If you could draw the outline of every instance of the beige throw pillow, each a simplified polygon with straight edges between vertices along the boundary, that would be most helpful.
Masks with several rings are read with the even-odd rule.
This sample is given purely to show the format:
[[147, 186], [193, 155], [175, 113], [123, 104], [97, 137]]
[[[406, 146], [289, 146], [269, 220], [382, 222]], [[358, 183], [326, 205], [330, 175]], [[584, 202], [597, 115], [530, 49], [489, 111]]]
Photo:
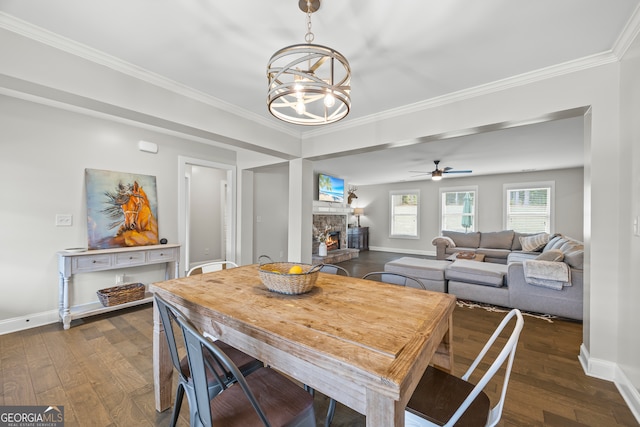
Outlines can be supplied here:
[[551, 250], [545, 251], [535, 258], [536, 260], [551, 261], [560, 262], [558, 261], [563, 261], [564, 257], [564, 253], [561, 250], [557, 249], [549, 249]]
[[521, 236], [520, 239], [522, 250], [526, 252], [534, 252], [539, 251], [545, 247], [549, 240], [549, 233], [541, 233], [536, 235], [528, 236]]

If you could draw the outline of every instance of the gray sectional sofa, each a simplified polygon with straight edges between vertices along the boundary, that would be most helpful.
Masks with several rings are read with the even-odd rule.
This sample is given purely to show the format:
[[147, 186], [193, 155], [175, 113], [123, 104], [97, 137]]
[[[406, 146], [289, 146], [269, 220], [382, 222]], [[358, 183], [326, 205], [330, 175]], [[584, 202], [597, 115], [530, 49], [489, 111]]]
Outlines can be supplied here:
[[[438, 260], [414, 259], [410, 261], [406, 258], [389, 263], [385, 270], [420, 276], [420, 268], [428, 272], [423, 276], [433, 279], [434, 273], [441, 274], [444, 278], [442, 290], [462, 299], [582, 320], [583, 316], [583, 264], [584, 248], [583, 243], [566, 236], [541, 234], [529, 235], [507, 231], [487, 233], [464, 233], [444, 232], [432, 241], [437, 248]], [[459, 259], [442, 264], [452, 254], [461, 251], [471, 251], [485, 255], [484, 262]]]
[[507, 264], [507, 259], [510, 253], [515, 251], [523, 252], [520, 237], [524, 237], [531, 236], [531, 234], [519, 233], [512, 230], [508, 230], [495, 232], [473, 232], [467, 233], [443, 230], [441, 236], [434, 238], [432, 243], [436, 248], [436, 258], [439, 260], [445, 260], [450, 256], [458, 252], [473, 252], [479, 254], [485, 255], [485, 261], [488, 262]]

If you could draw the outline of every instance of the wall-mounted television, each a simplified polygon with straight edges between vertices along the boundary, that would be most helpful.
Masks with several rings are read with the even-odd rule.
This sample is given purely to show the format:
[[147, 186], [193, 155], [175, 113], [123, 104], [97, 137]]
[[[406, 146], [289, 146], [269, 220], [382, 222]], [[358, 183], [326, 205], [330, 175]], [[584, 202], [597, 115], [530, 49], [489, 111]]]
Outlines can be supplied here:
[[322, 201], [339, 202], [344, 202], [344, 180], [325, 174], [320, 173], [318, 176], [318, 189], [319, 193], [318, 200]]

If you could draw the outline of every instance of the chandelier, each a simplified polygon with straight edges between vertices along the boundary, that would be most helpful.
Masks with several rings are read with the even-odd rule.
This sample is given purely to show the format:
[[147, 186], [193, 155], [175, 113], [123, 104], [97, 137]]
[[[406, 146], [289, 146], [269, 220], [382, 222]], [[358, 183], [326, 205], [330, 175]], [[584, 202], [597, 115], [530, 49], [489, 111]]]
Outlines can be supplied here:
[[268, 88], [267, 103], [270, 113], [275, 117], [289, 123], [312, 126], [333, 123], [343, 118], [349, 113], [351, 104], [350, 93], [351, 70], [347, 59], [334, 49], [313, 43], [314, 35], [311, 30], [311, 14], [319, 9], [321, 0], [299, 0], [299, 7], [307, 16], [307, 32], [305, 36], [305, 44], [292, 45], [279, 50], [270, 58], [267, 66]]

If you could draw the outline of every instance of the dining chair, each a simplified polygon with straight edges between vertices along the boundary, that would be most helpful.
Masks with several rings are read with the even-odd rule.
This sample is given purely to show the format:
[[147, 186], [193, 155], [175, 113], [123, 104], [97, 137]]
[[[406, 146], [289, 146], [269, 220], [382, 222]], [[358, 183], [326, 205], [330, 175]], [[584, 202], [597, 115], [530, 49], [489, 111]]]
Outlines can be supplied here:
[[346, 276], [350, 276], [349, 272], [344, 268], [340, 266], [333, 264], [323, 264], [319, 271], [324, 273], [340, 275]]
[[426, 287], [422, 281], [416, 278], [401, 273], [378, 271], [376, 272], [371, 272], [366, 274], [361, 278], [368, 280], [374, 280], [391, 284], [416, 288], [422, 289], [426, 290]]
[[[172, 363], [178, 374], [178, 382], [170, 426], [175, 426], [177, 422], [185, 392], [186, 392], [190, 410], [190, 416], [192, 420], [195, 415], [196, 407], [195, 394], [187, 357], [184, 353], [184, 347], [179, 347], [177, 342], [176, 331], [177, 327], [174, 329], [175, 320], [179, 312], [176, 308], [156, 294], [154, 294], [154, 302], [158, 310], [167, 341], [169, 351]], [[248, 375], [259, 368], [265, 366], [262, 362], [244, 353], [221, 341], [217, 341], [217, 345], [229, 356], [245, 375]], [[219, 384], [212, 377], [208, 379], [209, 396], [213, 397], [221, 391]]]
[[[508, 384], [518, 342], [524, 323], [521, 312], [517, 309], [513, 309], [507, 314], [464, 375], [460, 378], [430, 366], [426, 370], [408, 403], [405, 412], [405, 427], [444, 426], [466, 426], [491, 427], [496, 425], [501, 417]], [[497, 356], [475, 386], [469, 382], [469, 377], [483, 360], [505, 328], [515, 316], [516, 320], [512, 331]], [[498, 371], [504, 366], [506, 361], [504, 376], [499, 400], [493, 408], [490, 407], [490, 400], [483, 390]]]
[[215, 271], [219, 271], [225, 269], [238, 267], [238, 265], [231, 261], [215, 261], [211, 262], [205, 263], [192, 267], [187, 273], [186, 276], [190, 276], [196, 274], [202, 274]]
[[[245, 377], [227, 354], [218, 345], [205, 338], [183, 314], [177, 313], [176, 320], [183, 333], [195, 392], [196, 414], [191, 420], [191, 426], [204, 427], [218, 426], [233, 427], [274, 426], [315, 427], [316, 423], [312, 396], [301, 387], [269, 367], [262, 367]], [[210, 400], [208, 390], [210, 377], [215, 378], [222, 391]], [[231, 384], [229, 378], [234, 379]]]

